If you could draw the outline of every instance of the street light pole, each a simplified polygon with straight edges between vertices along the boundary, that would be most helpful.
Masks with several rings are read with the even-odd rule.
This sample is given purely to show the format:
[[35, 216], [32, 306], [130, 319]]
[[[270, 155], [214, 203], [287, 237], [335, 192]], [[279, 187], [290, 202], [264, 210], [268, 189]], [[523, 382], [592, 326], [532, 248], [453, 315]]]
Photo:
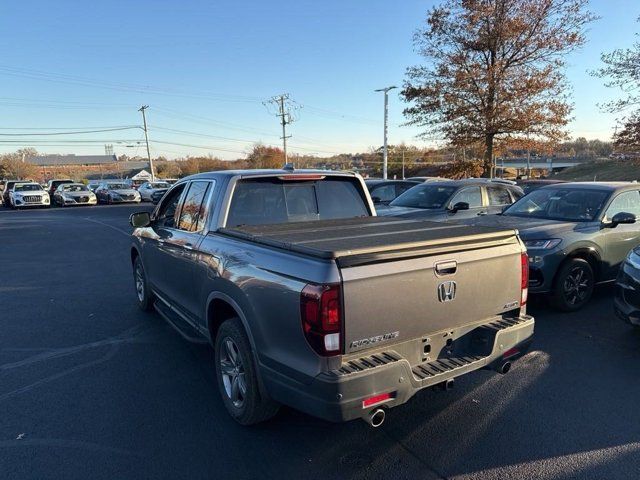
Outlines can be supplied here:
[[383, 155], [383, 179], [387, 179], [388, 161], [388, 145], [387, 141], [388, 129], [388, 92], [393, 89], [398, 88], [395, 86], [391, 86], [375, 90], [375, 92], [384, 92], [384, 132]]

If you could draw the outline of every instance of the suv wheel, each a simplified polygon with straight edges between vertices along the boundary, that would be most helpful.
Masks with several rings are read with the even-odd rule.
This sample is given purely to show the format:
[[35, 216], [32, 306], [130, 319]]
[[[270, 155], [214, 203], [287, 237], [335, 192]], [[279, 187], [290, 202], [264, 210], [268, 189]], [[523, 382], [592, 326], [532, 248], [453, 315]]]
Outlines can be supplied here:
[[217, 334], [215, 344], [215, 357], [216, 375], [220, 392], [224, 405], [231, 416], [239, 423], [243, 425], [251, 425], [267, 420], [275, 415], [279, 409], [279, 405], [269, 398], [267, 394], [261, 390], [256, 374], [253, 354], [247, 337], [241, 322], [238, 318], [233, 318], [224, 322], [220, 327]]
[[567, 261], [561, 268], [556, 277], [552, 296], [553, 302], [557, 308], [563, 311], [576, 311], [582, 308], [590, 299], [593, 293], [595, 277], [591, 265], [584, 259], [576, 258]]
[[134, 283], [138, 305], [143, 311], [148, 311], [152, 310], [153, 304], [153, 298], [151, 293], [149, 290], [145, 271], [140, 257], [138, 256], [135, 260], [133, 265]]

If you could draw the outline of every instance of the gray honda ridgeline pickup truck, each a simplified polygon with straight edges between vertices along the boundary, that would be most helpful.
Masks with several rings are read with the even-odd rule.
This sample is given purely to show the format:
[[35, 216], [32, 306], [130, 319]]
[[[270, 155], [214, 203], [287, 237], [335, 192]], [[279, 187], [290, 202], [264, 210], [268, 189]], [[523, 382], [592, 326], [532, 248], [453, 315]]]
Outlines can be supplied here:
[[523, 244], [513, 229], [465, 226], [377, 216], [362, 178], [354, 173], [288, 169], [276, 170], [227, 171], [199, 174], [178, 181], [165, 195], [153, 213], [134, 213], [130, 220], [135, 229], [130, 253], [138, 302], [143, 310], [155, 309], [185, 337], [210, 341], [214, 347], [217, 382], [227, 411], [241, 424], [253, 424], [274, 416], [280, 403], [334, 422], [362, 418], [375, 427], [383, 423], [386, 409], [405, 403], [420, 390], [430, 386], [451, 387], [454, 378], [484, 367], [506, 374], [513, 361], [527, 352], [533, 333], [535, 320], [526, 314], [528, 262]]

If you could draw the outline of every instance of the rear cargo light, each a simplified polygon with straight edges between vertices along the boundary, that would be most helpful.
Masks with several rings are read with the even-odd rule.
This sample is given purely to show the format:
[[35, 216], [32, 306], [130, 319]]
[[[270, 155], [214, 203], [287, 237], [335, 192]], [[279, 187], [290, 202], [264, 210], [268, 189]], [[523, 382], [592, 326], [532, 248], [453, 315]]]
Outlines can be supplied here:
[[388, 400], [395, 398], [395, 392], [389, 392], [377, 395], [367, 398], [362, 401], [362, 408], [365, 408], [382, 403]]
[[521, 307], [526, 305], [528, 297], [529, 271], [529, 261], [527, 253], [522, 253], [521, 256], [521, 299], [520, 303]]
[[302, 290], [300, 302], [302, 326], [304, 334], [310, 346], [319, 354], [323, 356], [333, 356], [341, 353], [341, 335], [342, 319], [340, 289], [340, 285], [317, 285], [309, 284]]

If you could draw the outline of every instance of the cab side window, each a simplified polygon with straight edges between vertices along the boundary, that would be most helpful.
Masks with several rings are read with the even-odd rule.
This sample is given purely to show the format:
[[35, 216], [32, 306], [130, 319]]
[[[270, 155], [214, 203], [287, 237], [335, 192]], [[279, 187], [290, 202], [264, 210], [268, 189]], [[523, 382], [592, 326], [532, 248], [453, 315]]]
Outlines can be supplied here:
[[163, 199], [159, 207], [155, 216], [155, 222], [158, 227], [175, 228], [176, 224], [176, 216], [181, 197], [185, 187], [185, 184], [181, 184], [172, 189]]
[[450, 205], [453, 206], [460, 202], [464, 202], [469, 204], [469, 208], [477, 208], [482, 207], [482, 199], [480, 187], [468, 187], [470, 188], [465, 188], [457, 193], [453, 198]]
[[208, 210], [206, 203], [211, 186], [211, 183], [207, 181], [193, 181], [190, 185], [185, 197], [185, 200], [181, 209], [178, 224], [178, 229], [193, 232], [201, 231], [204, 227], [205, 222]]
[[636, 191], [634, 190], [621, 193], [614, 198], [607, 210], [604, 217], [604, 221], [611, 221], [614, 215], [622, 212], [634, 214], [636, 217], [640, 218], [640, 191]]

